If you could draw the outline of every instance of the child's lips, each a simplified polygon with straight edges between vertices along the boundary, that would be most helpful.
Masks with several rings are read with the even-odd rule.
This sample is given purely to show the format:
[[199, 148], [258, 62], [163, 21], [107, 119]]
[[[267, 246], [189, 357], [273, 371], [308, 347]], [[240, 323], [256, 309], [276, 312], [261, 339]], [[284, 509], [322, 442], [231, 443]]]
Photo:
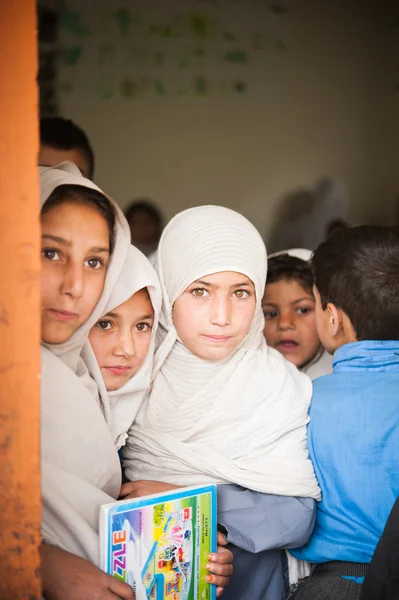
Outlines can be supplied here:
[[128, 366], [118, 365], [116, 366], [108, 366], [104, 367], [107, 371], [115, 375], [124, 375], [130, 371], [132, 366]]
[[294, 352], [298, 349], [299, 345], [296, 341], [292, 340], [282, 340], [277, 344], [277, 348], [287, 353]]

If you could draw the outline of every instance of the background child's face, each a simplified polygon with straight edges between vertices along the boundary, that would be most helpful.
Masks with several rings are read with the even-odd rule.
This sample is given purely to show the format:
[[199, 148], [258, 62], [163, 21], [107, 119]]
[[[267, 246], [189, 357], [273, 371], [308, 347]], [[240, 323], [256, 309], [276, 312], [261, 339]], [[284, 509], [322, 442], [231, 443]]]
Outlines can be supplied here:
[[38, 165], [54, 167], [65, 161], [72, 161], [79, 169], [84, 177], [90, 178], [90, 165], [86, 156], [85, 153], [78, 148], [73, 148], [69, 150], [59, 149], [46, 145], [41, 145], [40, 147]]
[[182, 342], [192, 353], [201, 358], [213, 361], [220, 360], [231, 354], [239, 345], [248, 333], [254, 314], [256, 305], [255, 288], [253, 282], [246, 276], [239, 273], [226, 271], [205, 276], [198, 280], [193, 282], [175, 302], [173, 310], [173, 319], [176, 330]]
[[264, 332], [267, 344], [281, 352], [286, 359], [300, 368], [310, 361], [316, 354], [320, 347], [320, 340], [317, 333], [315, 318], [315, 301], [313, 295], [299, 284], [296, 280], [288, 280], [282, 279], [266, 286], [262, 304], [265, 317], [265, 325]]
[[150, 347], [152, 326], [154, 321], [154, 311], [147, 290], [143, 289], [133, 295], [130, 299], [102, 317], [90, 331], [89, 338], [103, 377], [107, 390], [114, 391], [123, 386], [139, 369], [143, 363]]
[[129, 228], [130, 226], [132, 244], [138, 246], [138, 247], [156, 243], [158, 240], [158, 224], [150, 213], [144, 210], [135, 211], [129, 220]]
[[103, 289], [109, 255], [109, 231], [107, 222], [92, 206], [79, 203], [65, 202], [52, 208], [41, 217], [42, 255], [42, 340], [48, 343], [57, 344], [67, 341], [78, 327], [85, 322], [92, 312], [100, 297]]

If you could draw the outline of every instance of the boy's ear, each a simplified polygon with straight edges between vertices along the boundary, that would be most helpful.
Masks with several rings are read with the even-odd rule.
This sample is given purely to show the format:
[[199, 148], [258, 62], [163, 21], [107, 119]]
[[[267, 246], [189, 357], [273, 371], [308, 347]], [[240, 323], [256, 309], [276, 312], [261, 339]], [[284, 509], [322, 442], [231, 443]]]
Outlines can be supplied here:
[[329, 328], [329, 332], [332, 338], [336, 338], [343, 330], [343, 315], [341, 310], [337, 308], [334, 304], [328, 302], [327, 307], [328, 315], [329, 323], [328, 321]]

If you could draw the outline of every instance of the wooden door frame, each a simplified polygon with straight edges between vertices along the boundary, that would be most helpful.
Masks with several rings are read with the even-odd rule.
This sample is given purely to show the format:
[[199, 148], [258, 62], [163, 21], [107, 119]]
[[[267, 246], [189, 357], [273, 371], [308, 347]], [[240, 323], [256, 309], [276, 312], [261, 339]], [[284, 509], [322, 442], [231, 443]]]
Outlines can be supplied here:
[[36, 4], [34, 0], [7, 0], [0, 3], [0, 35], [2, 50], [0, 54], [0, 73], [1, 77], [0, 108], [1, 123], [0, 128], [0, 474], [1, 482], [0, 505], [0, 598], [35, 600], [41, 598], [39, 549], [41, 512], [40, 503], [40, 261], [39, 198], [37, 164], [38, 140], [38, 118]]

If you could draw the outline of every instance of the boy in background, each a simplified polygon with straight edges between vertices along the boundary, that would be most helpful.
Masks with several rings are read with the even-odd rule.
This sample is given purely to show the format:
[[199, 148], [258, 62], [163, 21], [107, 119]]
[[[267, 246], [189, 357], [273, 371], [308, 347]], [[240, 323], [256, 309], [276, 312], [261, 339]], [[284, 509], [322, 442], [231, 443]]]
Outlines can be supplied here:
[[324, 347], [333, 355], [333, 373], [315, 380], [308, 430], [308, 447], [322, 493], [322, 501], [318, 503], [315, 528], [306, 546], [290, 552], [297, 558], [312, 562], [315, 567], [311, 576], [304, 580], [291, 597], [300, 600], [344, 598], [348, 600], [359, 598], [364, 577], [391, 510], [399, 493], [399, 412], [398, 405], [399, 383], [399, 228], [363, 226], [344, 231], [321, 244], [314, 253], [312, 264], [315, 279], [316, 319], [317, 330]]
[[88, 138], [84, 131], [72, 121], [59, 117], [43, 118], [40, 121], [40, 147], [38, 164], [41, 166], [56, 166], [62, 162], [68, 160], [74, 162], [78, 167], [84, 177], [92, 180], [94, 175], [94, 154]]
[[268, 261], [268, 268], [266, 285], [262, 305], [265, 318], [264, 334], [268, 345], [276, 349], [289, 361], [296, 365], [298, 369], [306, 373], [313, 379], [332, 372], [331, 356], [324, 350], [316, 329], [315, 314], [315, 299], [313, 293], [313, 275], [309, 262], [297, 257], [293, 253], [308, 253], [310, 259], [311, 251], [297, 250], [270, 257]]

